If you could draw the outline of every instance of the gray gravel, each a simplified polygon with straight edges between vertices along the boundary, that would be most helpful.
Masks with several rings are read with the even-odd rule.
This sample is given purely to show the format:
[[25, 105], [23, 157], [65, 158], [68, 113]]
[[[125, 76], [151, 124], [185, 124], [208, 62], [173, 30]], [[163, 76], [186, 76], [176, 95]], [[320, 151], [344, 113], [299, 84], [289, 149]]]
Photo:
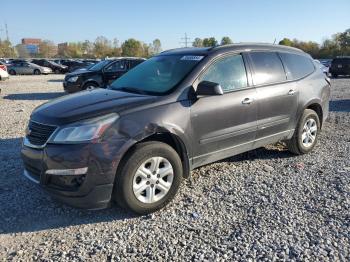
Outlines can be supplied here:
[[350, 79], [339, 79], [333, 80], [330, 118], [325, 125], [318, 144], [313, 153], [296, 157], [287, 152], [281, 144], [262, 148], [202, 167], [192, 172], [192, 177], [183, 184], [178, 195], [168, 207], [152, 215], [137, 217], [116, 207], [100, 211], [85, 211], [74, 209], [53, 201], [39, 188], [21, 176], [22, 166], [19, 155], [21, 140], [27, 120], [35, 107], [49, 99], [62, 95], [62, 76], [16, 76], [5, 82], [1, 82], [0, 110], [0, 260], [84, 261], [89, 260], [143, 260], [208, 261], [237, 260], [247, 261], [256, 260], [293, 260], [350, 261]]

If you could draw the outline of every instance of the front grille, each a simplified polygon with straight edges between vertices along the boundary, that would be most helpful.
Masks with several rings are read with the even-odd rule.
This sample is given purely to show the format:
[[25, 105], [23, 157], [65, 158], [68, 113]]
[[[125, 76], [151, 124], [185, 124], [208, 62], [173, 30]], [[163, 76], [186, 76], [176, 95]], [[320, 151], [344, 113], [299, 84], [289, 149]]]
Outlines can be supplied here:
[[56, 129], [56, 126], [54, 126], [42, 124], [36, 122], [30, 121], [28, 128], [29, 131], [27, 135], [27, 138], [31, 144], [38, 146], [40, 146], [44, 145]]

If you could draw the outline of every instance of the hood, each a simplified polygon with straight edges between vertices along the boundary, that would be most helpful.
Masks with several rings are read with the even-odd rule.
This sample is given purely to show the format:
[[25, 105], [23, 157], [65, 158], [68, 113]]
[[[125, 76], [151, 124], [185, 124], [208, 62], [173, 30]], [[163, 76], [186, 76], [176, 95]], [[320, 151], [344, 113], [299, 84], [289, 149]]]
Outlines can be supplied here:
[[66, 79], [68, 79], [70, 77], [75, 76], [79, 76], [88, 75], [92, 73], [92, 74], [96, 73], [96, 71], [92, 71], [87, 69], [86, 70], [82, 70], [78, 69], [76, 70], [74, 70], [74, 71], [67, 74], [66, 75]]
[[157, 97], [124, 92], [105, 89], [95, 89], [91, 91], [84, 91], [69, 95], [64, 96], [50, 101], [36, 108], [31, 115], [31, 120], [46, 124], [57, 125], [62, 125], [77, 121], [94, 117], [114, 112], [118, 113], [124, 110], [149, 103], [156, 99]]

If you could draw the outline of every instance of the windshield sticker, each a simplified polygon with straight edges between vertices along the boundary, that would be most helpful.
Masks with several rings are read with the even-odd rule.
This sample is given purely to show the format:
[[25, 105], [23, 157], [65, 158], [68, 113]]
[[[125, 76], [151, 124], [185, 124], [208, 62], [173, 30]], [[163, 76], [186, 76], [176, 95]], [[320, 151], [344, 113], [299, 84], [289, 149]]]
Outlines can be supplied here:
[[183, 56], [181, 59], [181, 60], [194, 61], [199, 61], [205, 56]]

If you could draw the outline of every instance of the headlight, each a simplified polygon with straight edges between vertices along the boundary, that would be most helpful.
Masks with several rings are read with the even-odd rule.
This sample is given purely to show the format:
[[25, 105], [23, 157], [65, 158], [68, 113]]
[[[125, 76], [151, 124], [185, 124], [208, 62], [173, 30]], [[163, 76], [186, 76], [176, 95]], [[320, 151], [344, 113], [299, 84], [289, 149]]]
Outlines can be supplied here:
[[69, 80], [66, 81], [71, 82], [76, 82], [78, 78], [78, 76], [74, 76], [67, 79]]
[[113, 113], [100, 117], [86, 120], [68, 125], [59, 129], [56, 132], [50, 142], [53, 143], [74, 143], [85, 142], [97, 139], [102, 136], [106, 129], [118, 119], [120, 115]]

